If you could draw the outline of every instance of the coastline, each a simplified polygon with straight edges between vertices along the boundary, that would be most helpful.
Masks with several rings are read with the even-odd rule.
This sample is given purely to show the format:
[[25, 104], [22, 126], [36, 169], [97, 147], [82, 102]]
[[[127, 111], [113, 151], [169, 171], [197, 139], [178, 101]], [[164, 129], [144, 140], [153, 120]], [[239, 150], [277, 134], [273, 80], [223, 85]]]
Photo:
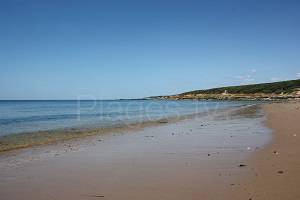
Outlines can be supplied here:
[[[258, 114], [258, 113], [261, 108], [262, 104], [251, 104], [232, 108], [228, 108], [212, 110], [195, 114], [178, 117], [172, 117], [166, 118], [156, 121], [149, 121], [127, 124], [114, 125], [112, 126], [95, 129], [89, 129], [78, 132], [71, 129], [54, 130], [29, 133], [22, 133], [9, 136], [8, 138], [12, 137], [12, 142], [10, 148], [0, 148], [0, 161], [4, 159], [0, 164], [7, 167], [7, 163], [11, 163], [8, 165], [18, 165], [23, 162], [24, 159], [14, 159], [17, 157], [26, 157], [26, 164], [28, 160], [34, 160], [29, 157], [47, 157], [67, 152], [75, 151], [95, 144], [95, 142], [102, 141], [102, 138], [107, 138], [130, 133], [142, 131], [145, 129], [171, 125], [174, 124], [181, 123], [187, 120], [200, 119], [204, 118], [212, 119], [219, 116], [227, 116], [229, 115], [243, 118]], [[40, 155], [39, 150], [43, 151], [44, 149], [48, 149], [50, 153]], [[20, 140], [24, 145], [15, 146], [15, 140], [17, 144]], [[24, 143], [27, 139], [29, 143]], [[32, 140], [33, 137], [38, 140]], [[48, 137], [53, 134], [52, 138]], [[40, 136], [42, 140], [39, 140]]]
[[31, 147], [45, 145], [49, 144], [49, 145], [60, 142], [64, 142], [70, 140], [79, 139], [83, 139], [86, 137], [97, 136], [95, 135], [103, 134], [121, 132], [136, 131], [142, 128], [154, 126], [158, 126], [162, 124], [175, 122], [183, 120], [188, 119], [205, 114], [206, 113], [198, 113], [200, 114], [189, 115], [178, 117], [173, 117], [165, 118], [160, 120], [152, 121], [146, 121], [127, 124], [121, 124], [106, 126], [99, 128], [87, 128], [82, 130], [78, 128], [68, 128], [53, 130], [40, 131], [25, 133], [20, 133], [3, 136], [0, 137], [3, 144], [0, 144], [0, 152], [8, 151]]
[[49, 145], [73, 140], [82, 139], [89, 137], [95, 136], [100, 134], [104, 134], [122, 132], [137, 131], [144, 128], [149, 127], [162, 125], [168, 123], [172, 123], [184, 120], [203, 116], [208, 115], [212, 112], [216, 112], [220, 113], [245, 107], [246, 105], [233, 108], [228, 108], [208, 110], [208, 111], [189, 115], [185, 115], [177, 117], [172, 117], [162, 118], [159, 120], [147, 121], [143, 121], [130, 123], [118, 124], [96, 128], [91, 127], [89, 128], [81, 128], [75, 127], [59, 129], [40, 131], [30, 132], [26, 132], [0, 136], [0, 153], [3, 152], [20, 149], [45, 145]]
[[186, 95], [180, 94], [182, 95], [164, 96], [154, 97], [150, 97], [142, 99], [140, 100], [215, 100], [219, 101], [220, 100], [225, 101], [223, 100], [230, 101], [276, 101], [291, 100], [295, 100], [300, 99], [300, 94], [184, 94]]
[[[300, 180], [299, 165], [300, 141], [299, 135], [300, 101], [290, 101], [254, 106], [247, 106], [237, 109], [224, 118], [223, 114], [212, 119], [206, 118], [199, 121], [194, 117], [184, 120], [148, 126], [121, 134], [110, 133], [89, 137], [87, 142], [73, 140], [55, 145], [48, 145], [17, 150], [21, 153], [13, 155], [9, 152], [2, 152], [8, 154], [7, 160], [2, 158], [0, 176], [3, 180], [0, 184], [0, 189], [3, 199], [40, 199], [41, 194], [46, 199], [88, 199], [95, 197], [103, 196], [107, 199], [173, 199], [253, 199], [280, 199], [297, 200], [300, 194], [298, 188]], [[202, 144], [200, 140], [222, 131], [222, 136], [218, 135], [212, 140]], [[254, 109], [262, 106], [263, 110], [259, 111]], [[199, 131], [203, 136], [193, 135]], [[240, 129], [247, 133], [241, 134]], [[263, 113], [267, 118], [262, 118]], [[256, 132], [253, 128], [259, 128]]]
[[[129, 130], [123, 134], [113, 133], [102, 134], [89, 137], [84, 140], [70, 140], [65, 142], [5, 152], [8, 156], [1, 160], [1, 174], [0, 192], [5, 199], [40, 199], [41, 194], [46, 199], [87, 199], [103, 195], [107, 199], [170, 199], [246, 199], [280, 199], [297, 200], [300, 194], [298, 187], [300, 180], [299, 168], [300, 164], [298, 157], [300, 150], [299, 132], [300, 106], [300, 101], [289, 101], [238, 108], [227, 113], [224, 111], [213, 117], [203, 115], [198, 118], [191, 116], [187, 119], [164, 123], [155, 123], [150, 126], [144, 126], [139, 129]], [[197, 131], [202, 135], [194, 135]], [[263, 110], [256, 110], [262, 106]]]
[[[246, 168], [240, 166], [252, 153], [267, 144], [271, 137], [270, 130], [260, 124], [264, 118], [259, 109], [261, 105], [256, 106], [246, 106], [228, 113], [224, 112], [220, 115], [210, 115], [169, 123], [165, 123], [161, 126], [153, 126], [134, 131], [130, 131], [123, 134], [101, 134], [90, 139], [89, 144], [81, 148], [73, 144], [62, 145], [62, 152], [57, 152], [58, 147], [51, 145], [42, 146], [37, 148], [22, 148], [21, 153], [10, 157], [2, 162], [0, 190], [3, 199], [40, 199], [41, 195], [45, 199], [88, 199], [95, 197], [103, 196], [107, 199], [150, 199], [216, 199], [225, 190], [229, 190], [245, 172]], [[3, 164], [6, 161], [8, 165]]]
[[300, 151], [300, 136], [299, 132], [300, 128], [300, 101], [292, 101], [286, 102], [274, 103], [265, 105], [264, 112], [268, 118], [264, 123], [264, 124], [274, 130], [272, 140], [260, 150], [254, 153], [246, 162], [248, 170], [247, 174], [235, 185], [235, 188], [228, 192], [225, 192], [222, 199], [259, 199], [263, 200], [270, 199], [295, 200], [299, 199], [300, 193], [299, 189], [300, 177], [299, 169], [300, 165], [300, 161], [299, 157]]

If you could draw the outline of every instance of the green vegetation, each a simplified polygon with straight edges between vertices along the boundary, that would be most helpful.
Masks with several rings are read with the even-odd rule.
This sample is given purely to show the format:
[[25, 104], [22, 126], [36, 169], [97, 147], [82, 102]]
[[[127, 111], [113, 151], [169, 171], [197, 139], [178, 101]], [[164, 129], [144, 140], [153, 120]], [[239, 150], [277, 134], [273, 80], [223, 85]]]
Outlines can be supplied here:
[[254, 84], [250, 85], [234, 86], [225, 87], [209, 89], [207, 90], [197, 90], [189, 92], [183, 93], [180, 95], [195, 94], [219, 94], [224, 93], [225, 89], [229, 94], [247, 94], [264, 93], [269, 94], [273, 93], [277, 94], [284, 93], [290, 93], [294, 92], [296, 88], [300, 88], [300, 79], [296, 80], [294, 80], [278, 82], [270, 83]]

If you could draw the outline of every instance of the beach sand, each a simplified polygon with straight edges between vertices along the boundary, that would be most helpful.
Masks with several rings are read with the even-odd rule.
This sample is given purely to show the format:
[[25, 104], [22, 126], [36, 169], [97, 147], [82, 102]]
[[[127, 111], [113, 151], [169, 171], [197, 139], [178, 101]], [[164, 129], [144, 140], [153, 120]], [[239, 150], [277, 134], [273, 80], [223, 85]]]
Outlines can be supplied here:
[[265, 110], [269, 119], [265, 124], [276, 130], [275, 135], [272, 130], [262, 125], [264, 118], [254, 107], [248, 107], [233, 113], [224, 113], [218, 116], [213, 115], [147, 128], [134, 132], [105, 134], [94, 137], [89, 144], [82, 147], [63, 145], [63, 152], [56, 153], [51, 146], [29, 148], [7, 159], [2, 159], [0, 178], [0, 189], [1, 199], [123, 199], [127, 200], [196, 199], [298, 199], [297, 190], [299, 186], [299, 158], [299, 143], [297, 132], [299, 128], [299, 110], [295, 109], [300, 103], [280, 103], [267, 105]]
[[234, 189], [223, 195], [223, 199], [272, 200], [296, 200], [300, 199], [300, 128], [300, 104], [299, 100], [294, 102], [276, 103], [265, 105], [265, 112], [268, 118], [265, 122], [265, 125], [275, 130], [273, 140], [262, 149], [254, 153], [254, 155], [249, 158], [246, 163], [248, 170], [248, 172], [238, 184], [236, 184]]

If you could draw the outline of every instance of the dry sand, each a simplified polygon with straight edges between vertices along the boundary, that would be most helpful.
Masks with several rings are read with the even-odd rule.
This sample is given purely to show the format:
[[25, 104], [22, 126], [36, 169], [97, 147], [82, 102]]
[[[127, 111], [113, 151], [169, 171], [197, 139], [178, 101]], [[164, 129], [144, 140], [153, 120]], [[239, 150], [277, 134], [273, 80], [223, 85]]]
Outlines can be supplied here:
[[269, 200], [296, 200], [300, 199], [300, 102], [276, 103], [265, 105], [265, 112], [268, 118], [268, 120], [264, 124], [275, 130], [274, 136], [271, 142], [248, 159], [246, 163], [248, 169], [248, 173], [230, 192], [223, 195], [223, 199]]

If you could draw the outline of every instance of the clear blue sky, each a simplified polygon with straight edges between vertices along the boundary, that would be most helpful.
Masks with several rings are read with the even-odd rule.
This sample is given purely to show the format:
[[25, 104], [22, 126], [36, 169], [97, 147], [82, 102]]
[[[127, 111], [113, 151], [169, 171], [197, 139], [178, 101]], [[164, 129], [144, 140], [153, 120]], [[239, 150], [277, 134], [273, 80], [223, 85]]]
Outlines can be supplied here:
[[112, 99], [119, 98], [135, 98], [156, 95], [174, 94], [197, 89], [205, 89], [214, 87], [266, 82], [300, 78], [300, 0], [282, 0], [168, 0], [80, 0], [36, 0], [0, 0], [0, 99], [77, 99], [77, 95], [92, 95], [98, 98]]

